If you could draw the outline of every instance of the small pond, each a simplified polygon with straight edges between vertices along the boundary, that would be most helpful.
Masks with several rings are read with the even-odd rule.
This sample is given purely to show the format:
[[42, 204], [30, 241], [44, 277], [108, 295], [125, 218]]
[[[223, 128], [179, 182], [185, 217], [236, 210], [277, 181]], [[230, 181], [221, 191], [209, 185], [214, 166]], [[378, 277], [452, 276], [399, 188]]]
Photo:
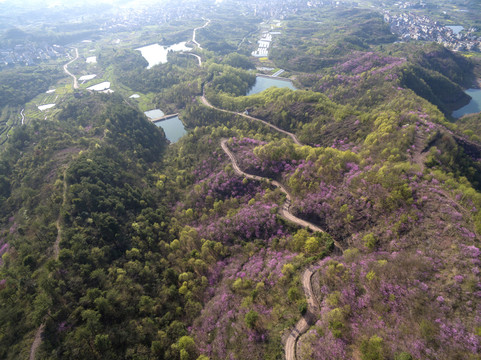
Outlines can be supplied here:
[[463, 115], [481, 112], [481, 89], [469, 89], [465, 91], [468, 95], [472, 97], [471, 101], [468, 104], [461, 108], [453, 112], [452, 115], [455, 118], [459, 118], [463, 116]]
[[161, 64], [167, 63], [167, 56], [169, 51], [189, 51], [193, 48], [186, 47], [186, 42], [182, 42], [169, 46], [163, 46], [158, 44], [154, 44], [135, 49], [141, 52], [142, 56], [147, 60], [148, 64], [147, 69], [149, 69], [156, 65]]
[[173, 143], [177, 142], [181, 137], [187, 133], [183, 124], [179, 118], [180, 117], [176, 116], [165, 120], [154, 122], [155, 125], [162, 128], [168, 140]]
[[286, 87], [293, 90], [297, 90], [296, 89], [290, 80], [276, 78], [272, 78], [260, 76], [256, 76], [256, 81], [254, 85], [247, 93], [247, 95], [251, 95], [259, 93], [271, 87], [275, 86], [280, 88], [284, 88]]

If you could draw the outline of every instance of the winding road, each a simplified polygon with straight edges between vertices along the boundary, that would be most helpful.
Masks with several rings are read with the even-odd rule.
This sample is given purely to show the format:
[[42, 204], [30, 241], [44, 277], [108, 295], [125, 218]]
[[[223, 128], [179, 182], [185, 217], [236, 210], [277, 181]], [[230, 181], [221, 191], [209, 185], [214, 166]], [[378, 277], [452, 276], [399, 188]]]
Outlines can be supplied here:
[[291, 202], [292, 197], [285, 187], [277, 181], [267, 178], [255, 175], [249, 174], [240, 169], [234, 154], [230, 150], [227, 145], [228, 139], [223, 138], [225, 139], [221, 139], [221, 146], [224, 152], [227, 154], [231, 161], [234, 170], [237, 174], [253, 180], [270, 182], [273, 185], [281, 190], [286, 196], [286, 200], [280, 211], [280, 213], [285, 219], [294, 223], [302, 227], [308, 228], [314, 232], [325, 232], [324, 230], [317, 226], [309, 222], [299, 218], [290, 212], [290, 208]]
[[34, 341], [31, 347], [30, 353], [29, 360], [35, 360], [36, 354], [36, 352], [41, 343], [41, 336], [42, 336], [45, 325], [43, 322], [37, 330], [35, 336]]
[[[308, 268], [303, 273], [301, 277], [302, 286], [306, 297], [307, 305], [307, 310], [303, 317], [298, 321], [286, 340], [285, 349], [285, 354], [286, 360], [297, 360], [296, 352], [297, 344], [299, 337], [307, 331], [315, 322], [314, 314], [319, 311], [320, 308], [312, 290], [311, 280], [314, 273], [313, 268]], [[229, 158], [236, 173], [249, 179], [260, 181], [266, 181], [278, 188], [286, 195], [286, 200], [280, 210], [280, 215], [287, 220], [302, 227], [308, 228], [312, 231], [317, 232], [325, 232], [323, 229], [309, 222], [299, 218], [290, 212], [292, 197], [288, 191], [282, 184], [277, 181], [256, 175], [247, 173], [240, 169], [236, 157], [230, 150], [227, 145], [228, 139], [223, 138], [220, 143], [221, 147]], [[290, 133], [264, 121], [244, 114], [229, 111], [217, 108], [211, 105], [203, 95], [202, 102], [207, 106], [225, 112], [243, 116], [255, 121], [259, 121], [281, 132], [290, 136], [296, 144], [302, 145], [294, 134]], [[335, 240], [334, 245], [343, 252], [341, 245]]]
[[[59, 212], [59, 215], [56, 222], [57, 234], [56, 240], [54, 244], [54, 255], [55, 259], [58, 259], [60, 250], [60, 246], [59, 246], [61, 239], [62, 235], [61, 218], [61, 212]], [[63, 186], [62, 199], [62, 203], [61, 208], [62, 208], [66, 205], [67, 195], [66, 169], [64, 169], [63, 174]]]
[[79, 55], [78, 50], [78, 48], [74, 48], [76, 54], [75, 58], [71, 60], [63, 66], [64, 72], [73, 78], [73, 85], [74, 89], [79, 89], [77, 77], [68, 70], [68, 65], [69, 65], [78, 59]]
[[311, 325], [315, 324], [315, 321], [311, 314], [314, 314], [316, 310], [319, 310], [319, 306], [315, 297], [312, 290], [311, 280], [314, 272], [311, 268], [307, 268], [304, 272], [301, 277], [302, 286], [307, 300], [308, 309], [306, 313], [297, 323], [294, 328], [289, 335], [286, 342], [285, 348], [285, 352], [286, 360], [294, 360], [297, 358], [296, 353], [297, 344], [299, 337], [307, 331]]
[[268, 122], [261, 119], [250, 116], [244, 113], [237, 112], [226, 110], [219, 108], [216, 107], [209, 103], [209, 102], [206, 98], [204, 93], [201, 98], [202, 103], [207, 106], [214, 109], [219, 111], [236, 115], [242, 116], [248, 119], [263, 123], [264, 124], [274, 129], [275, 130], [288, 136], [292, 139], [294, 143], [301, 146], [303, 145], [294, 134], [280, 128]]
[[[286, 360], [297, 360], [296, 352], [297, 344], [299, 337], [307, 331], [315, 322], [315, 316], [313, 316], [320, 307], [316, 298], [312, 290], [311, 280], [315, 270], [311, 268], [307, 268], [303, 273], [301, 277], [302, 286], [306, 297], [307, 305], [307, 310], [303, 317], [298, 321], [286, 340], [285, 349], [285, 354]], [[323, 229], [309, 222], [299, 218], [290, 212], [290, 208], [292, 200], [292, 196], [284, 186], [277, 181], [256, 175], [249, 174], [240, 169], [236, 157], [230, 150], [227, 145], [228, 139], [223, 138], [220, 143], [221, 147], [229, 158], [236, 173], [247, 178], [259, 181], [266, 181], [278, 188], [286, 195], [286, 200], [280, 210], [280, 215], [287, 220], [302, 227], [308, 228], [312, 231], [317, 232], [325, 232]], [[231, 111], [218, 108], [209, 103], [205, 96], [205, 88], [201, 97], [202, 103], [206, 106], [225, 113], [242, 116], [250, 120], [260, 122], [283, 134], [289, 136], [295, 144], [301, 146], [303, 145], [294, 134], [280, 128], [263, 120], [247, 115], [249, 114]], [[342, 246], [338, 242], [334, 240], [334, 246], [343, 252]]]
[[196, 34], [197, 30], [204, 28], [210, 24], [211, 20], [209, 18], [206, 23], [203, 26], [195, 28], [193, 31], [193, 33], [192, 42], [200, 49], [202, 49], [201, 45], [196, 41]]
[[[303, 272], [301, 279], [302, 285], [307, 301], [307, 310], [305, 314], [297, 323], [294, 328], [290, 333], [286, 341], [285, 348], [285, 352], [286, 360], [296, 360], [296, 348], [299, 337], [307, 331], [311, 325], [315, 324], [315, 319], [312, 315], [320, 309], [312, 290], [311, 279], [314, 273], [313, 269], [309, 268]], [[312, 231], [317, 232], [325, 232], [323, 229], [309, 222], [299, 218], [290, 212], [290, 207], [292, 198], [290, 194], [283, 185], [276, 181], [260, 176], [247, 173], [240, 169], [235, 155], [231, 152], [227, 145], [228, 139], [223, 138], [220, 143], [221, 147], [230, 159], [234, 170], [238, 175], [243, 176], [249, 179], [260, 181], [267, 181], [281, 190], [286, 196], [286, 200], [280, 211], [281, 216], [287, 220], [300, 226], [308, 228]], [[334, 241], [335, 246], [342, 251], [342, 248], [338, 242]]]
[[188, 52], [185, 52], [187, 53], [183, 53], [185, 54], [193, 56], [197, 58], [199, 67], [203, 66], [202, 65], [202, 59], [199, 55]]

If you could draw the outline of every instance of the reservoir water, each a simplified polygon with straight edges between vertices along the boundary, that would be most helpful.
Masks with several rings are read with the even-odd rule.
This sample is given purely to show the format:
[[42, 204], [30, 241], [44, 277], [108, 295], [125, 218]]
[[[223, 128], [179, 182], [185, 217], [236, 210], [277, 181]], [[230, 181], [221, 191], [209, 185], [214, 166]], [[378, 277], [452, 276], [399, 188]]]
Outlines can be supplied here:
[[468, 104], [461, 108], [453, 112], [452, 115], [455, 118], [459, 118], [464, 115], [469, 114], [481, 112], [481, 89], [469, 89], [465, 91], [468, 95], [472, 97], [471, 101]]
[[169, 46], [163, 46], [158, 44], [154, 44], [135, 49], [141, 52], [142, 56], [147, 60], [148, 64], [147, 69], [149, 69], [156, 65], [161, 64], [167, 63], [167, 56], [169, 51], [189, 51], [193, 49], [186, 46], [186, 42], [182, 42]]
[[156, 126], [161, 127], [164, 131], [167, 138], [171, 143], [177, 142], [181, 137], [187, 133], [183, 124], [179, 117], [175, 116], [166, 120], [158, 121], [154, 123]]
[[254, 85], [247, 93], [247, 95], [251, 95], [259, 93], [273, 86], [281, 88], [285, 88], [286, 87], [293, 90], [297, 90], [296, 89], [290, 80], [281, 79], [277, 78], [272, 78], [257, 76], [256, 81]]

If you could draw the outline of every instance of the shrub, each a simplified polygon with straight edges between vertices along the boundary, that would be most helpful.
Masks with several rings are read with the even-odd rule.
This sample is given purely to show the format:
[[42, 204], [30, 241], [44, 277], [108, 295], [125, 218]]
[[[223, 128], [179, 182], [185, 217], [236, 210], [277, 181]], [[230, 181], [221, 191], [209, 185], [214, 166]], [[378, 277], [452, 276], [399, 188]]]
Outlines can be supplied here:
[[366, 234], [363, 238], [363, 242], [365, 247], [370, 250], [374, 250], [378, 243], [378, 241], [372, 233], [368, 233], [370, 234]]
[[335, 308], [328, 313], [328, 320], [329, 324], [328, 326], [332, 333], [334, 337], [339, 338], [341, 338], [344, 332], [345, 328], [345, 316], [343, 310], [340, 308]]
[[413, 360], [413, 359], [412, 355], [406, 352], [403, 352], [399, 354], [395, 357], [395, 360]]
[[299, 299], [300, 297], [300, 295], [299, 290], [295, 287], [291, 287], [288, 291], [288, 293], [287, 293], [289, 301], [293, 302]]
[[316, 237], [309, 237], [306, 242], [304, 246], [306, 253], [311, 254], [316, 254], [320, 252], [321, 248], [321, 244], [320, 239], [319, 239]]
[[255, 328], [256, 325], [259, 317], [259, 314], [255, 311], [251, 310], [246, 314], [244, 318], [246, 325], [249, 329], [251, 329]]
[[299, 312], [303, 315], [306, 314], [307, 310], [307, 303], [305, 299], [304, 299], [298, 302], [298, 308]]
[[381, 360], [385, 359], [383, 352], [383, 339], [376, 335], [374, 335], [367, 340], [363, 340], [361, 344], [361, 360]]

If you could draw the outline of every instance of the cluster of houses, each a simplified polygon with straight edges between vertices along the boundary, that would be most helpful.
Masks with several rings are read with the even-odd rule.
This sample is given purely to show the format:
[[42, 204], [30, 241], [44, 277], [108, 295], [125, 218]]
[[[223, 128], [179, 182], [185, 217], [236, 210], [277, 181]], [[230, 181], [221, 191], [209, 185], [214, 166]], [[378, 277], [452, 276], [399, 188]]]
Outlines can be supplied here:
[[258, 48], [250, 54], [253, 56], [256, 57], [267, 57], [269, 52], [269, 50], [272, 40], [273, 35], [279, 35], [282, 33], [278, 31], [272, 31], [270, 32], [265, 32], [263, 33], [261, 38], [258, 42]]
[[481, 38], [476, 36], [474, 33], [477, 29], [472, 28], [461, 32], [462, 27], [449, 27], [432, 20], [425, 16], [420, 16], [410, 13], [403, 13], [398, 15], [394, 15], [386, 12], [384, 15], [384, 20], [389, 23], [393, 32], [400, 35], [403, 40], [415, 40], [434, 41], [454, 50], [459, 51], [481, 51]]
[[0, 67], [17, 64], [21, 64], [29, 66], [37, 64], [42, 61], [65, 57], [67, 51], [64, 47], [57, 45], [48, 45], [40, 46], [34, 43], [26, 43], [17, 45], [9, 49], [6, 48], [0, 49]]
[[159, 6], [148, 6], [124, 9], [101, 24], [99, 28], [100, 31], [116, 32], [121, 31], [135, 31], [140, 29], [147, 25], [156, 25], [173, 21], [192, 18], [192, 14], [197, 12], [197, 6], [187, 2], [181, 6], [176, 3], [170, 3], [166, 2]]
[[250, 8], [254, 16], [259, 16], [265, 18], [275, 18], [283, 20], [293, 14], [295, 14], [303, 10], [311, 8], [330, 7], [338, 7], [342, 6], [349, 7], [358, 6], [357, 2], [341, 0], [281, 0], [283, 1], [275, 0], [266, 0], [262, 1], [256, 0], [236, 0], [244, 6]]
[[[171, 4], [167, 3], [162, 6], [155, 7], [147, 7], [131, 9], [127, 8], [99, 24], [99, 33], [105, 32], [109, 33], [113, 33], [121, 31], [135, 31], [147, 25], [151, 25], [176, 20], [191, 18], [192, 14], [196, 12], [199, 5], [187, 3], [180, 7], [177, 3]], [[43, 61], [66, 57], [68, 52], [67, 48], [57, 45], [35, 43], [35, 42], [26, 41], [14, 46], [0, 48], [0, 68], [11, 65], [36, 65]]]
[[268, 32], [267, 32], [263, 34], [261, 38], [258, 42], [258, 48], [254, 51], [252, 52], [252, 56], [257, 57], [266, 57], [268, 56], [269, 48], [272, 40], [272, 36], [273, 35]]

